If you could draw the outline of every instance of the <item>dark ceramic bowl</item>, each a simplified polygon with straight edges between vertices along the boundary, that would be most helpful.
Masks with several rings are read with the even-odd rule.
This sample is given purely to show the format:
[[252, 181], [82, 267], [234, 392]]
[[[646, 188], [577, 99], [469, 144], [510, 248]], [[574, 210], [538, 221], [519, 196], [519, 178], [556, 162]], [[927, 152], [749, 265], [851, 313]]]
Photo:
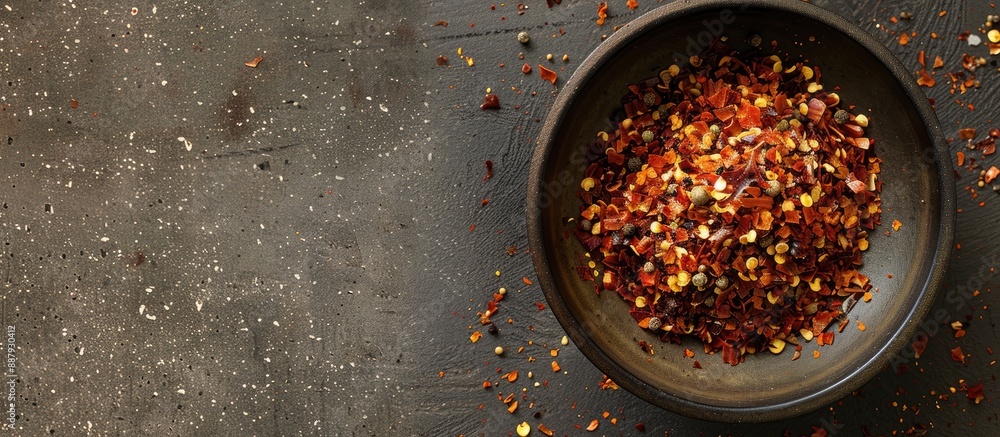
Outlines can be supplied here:
[[[873, 37], [833, 13], [797, 0], [768, 1], [680, 0], [653, 11], [622, 27], [588, 57], [562, 89], [544, 124], [532, 162], [528, 193], [527, 224], [535, 269], [551, 309], [572, 340], [596, 366], [618, 384], [647, 401], [668, 410], [701, 419], [731, 422], [760, 422], [787, 418], [821, 407], [857, 389], [894, 358], [912, 339], [942, 281], [953, 240], [955, 189], [942, 132], [926, 97], [903, 65]], [[871, 302], [857, 304], [849, 314], [851, 325], [830, 345], [819, 348], [815, 342], [805, 343], [802, 359], [791, 361], [792, 351], [777, 355], [766, 352], [748, 356], [738, 367], [724, 364], [719, 354], [705, 355], [698, 340], [690, 339], [682, 345], [664, 343], [637, 327], [628, 313], [628, 305], [614, 291], [595, 295], [593, 282], [582, 282], [576, 270], [585, 251], [564, 220], [579, 214], [581, 203], [576, 196], [584, 167], [583, 152], [598, 131], [613, 129], [611, 119], [628, 85], [653, 76], [672, 63], [683, 65], [690, 54], [700, 52], [716, 35], [725, 35], [736, 49], [749, 49], [748, 36], [758, 34], [766, 44], [776, 40], [778, 50], [822, 68], [824, 84], [829, 88], [838, 86], [843, 103], [854, 104], [873, 121], [867, 135], [877, 140], [874, 150], [883, 160], [883, 225], [872, 233], [863, 271], [879, 290]], [[703, 369], [693, 369], [693, 359], [682, 357], [684, 348], [695, 350]], [[652, 343], [656, 354], [651, 357], [636, 346], [639, 339]], [[904, 224], [897, 232], [890, 231], [894, 219]], [[860, 332], [853, 321], [862, 320], [868, 329]], [[812, 358], [813, 349], [820, 349], [821, 358]]]

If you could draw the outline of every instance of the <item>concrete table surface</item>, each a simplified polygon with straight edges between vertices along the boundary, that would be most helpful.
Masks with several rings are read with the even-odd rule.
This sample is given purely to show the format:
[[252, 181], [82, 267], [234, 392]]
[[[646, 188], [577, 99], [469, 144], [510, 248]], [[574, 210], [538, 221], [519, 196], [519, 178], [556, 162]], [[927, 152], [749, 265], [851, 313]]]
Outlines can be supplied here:
[[[5, 430], [15, 435], [513, 435], [517, 423], [544, 424], [558, 435], [636, 435], [642, 422], [648, 435], [921, 435], [992, 435], [1000, 417], [991, 402], [998, 388], [990, 347], [996, 347], [997, 331], [991, 317], [998, 257], [996, 217], [1000, 200], [989, 187], [975, 187], [979, 171], [956, 167], [960, 212], [949, 283], [931, 312], [943, 311], [949, 323], [936, 324], [925, 354], [904, 369], [886, 369], [858, 392], [818, 411], [781, 423], [734, 425], [700, 422], [660, 410], [622, 390], [601, 389], [601, 373], [572, 346], [559, 344], [564, 333], [545, 303], [533, 276], [523, 216], [527, 166], [540, 125], [561, 84], [612, 29], [666, 2], [642, 0], [630, 11], [623, 0], [611, 0], [608, 24], [596, 26], [596, 2], [567, 0], [550, 8], [543, 1], [501, 3], [442, 0], [287, 1], [223, 0], [150, 2], [8, 0], [0, 3], [0, 322], [9, 335], [14, 378], [5, 376]], [[998, 71], [980, 27], [996, 10], [983, 1], [815, 0], [864, 27], [916, 71], [919, 51], [945, 61], [931, 89], [946, 136], [957, 138], [959, 128], [978, 127], [977, 139], [996, 126]], [[946, 72], [960, 72], [963, 53], [986, 57], [988, 64], [974, 72], [982, 87], [952, 94]], [[506, 288], [497, 337], [485, 333], [475, 315], [501, 286]], [[549, 52], [560, 78], [556, 86], [520, 72], [522, 63], [545, 64]], [[957, 139], [949, 145], [989, 169], [999, 158], [970, 151]], [[487, 87], [500, 97], [502, 110], [479, 110]], [[962, 389], [984, 383], [986, 399], [975, 405]], [[498, 398], [513, 392], [521, 404], [512, 415]], [[958, 39], [964, 30], [983, 39], [976, 47]], [[964, 323], [968, 335], [954, 339], [951, 320]], [[953, 362], [950, 351], [959, 345], [967, 355], [964, 363]], [[485, 160], [493, 161], [495, 176], [485, 182]], [[531, 33], [530, 46], [515, 41], [519, 31]], [[979, 295], [954, 300], [956, 290], [973, 290]], [[468, 336], [477, 329], [487, 335], [473, 345]], [[514, 383], [499, 378], [514, 369], [520, 374]], [[591, 434], [582, 429], [596, 418], [600, 427]], [[497, 345], [508, 348], [503, 358], [492, 353]], [[892, 21], [902, 11], [914, 17]], [[906, 46], [898, 37], [913, 32]]]

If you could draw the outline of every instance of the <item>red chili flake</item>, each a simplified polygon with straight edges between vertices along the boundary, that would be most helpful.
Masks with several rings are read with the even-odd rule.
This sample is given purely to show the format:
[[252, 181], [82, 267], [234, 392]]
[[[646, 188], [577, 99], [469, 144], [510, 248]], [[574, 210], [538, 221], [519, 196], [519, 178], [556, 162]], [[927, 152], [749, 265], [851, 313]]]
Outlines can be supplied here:
[[914, 350], [914, 358], [920, 358], [926, 347], [928, 340], [926, 336], [922, 335], [918, 335], [914, 341], [912, 342], [912, 346]]
[[898, 231], [901, 228], [902, 224], [899, 220], [893, 220], [892, 225], [892, 227], [894, 231]]
[[555, 5], [560, 5], [562, 0], [546, 0], [546, 3], [548, 8], [552, 8]]
[[521, 69], [522, 73], [525, 74], [529, 74], [532, 72], [532, 68], [529, 63], [524, 63]]
[[545, 308], [546, 307], [544, 303], [539, 302], [535, 302], [535, 304], [537, 308], [539, 311], [543, 311]]
[[990, 183], [1000, 175], [1000, 169], [995, 166], [991, 166], [986, 172], [984, 176], [984, 180], [986, 183]]
[[[826, 332], [831, 325], [840, 331], [848, 326], [844, 302], [869, 292], [874, 286], [858, 269], [870, 235], [881, 220], [880, 184], [875, 181], [882, 162], [869, 150], [872, 143], [848, 104], [839, 105], [817, 87], [821, 69], [788, 60], [795, 73], [774, 73], [775, 61], [765, 56], [743, 56], [719, 44], [702, 59], [695, 56], [684, 70], [674, 65], [653, 78], [630, 85], [621, 105], [624, 117], [613, 128], [599, 134], [590, 148], [604, 151], [589, 160], [577, 194], [584, 204], [573, 231], [600, 269], [601, 289], [617, 292], [629, 305], [637, 327], [649, 331], [655, 319], [656, 332], [663, 341], [680, 343], [687, 335], [702, 340], [707, 353], [721, 352], [722, 362], [737, 366], [747, 354], [767, 349], [780, 353], [789, 337], [807, 330], [822, 344], [833, 344], [834, 332]], [[816, 248], [815, 235], [836, 243]], [[649, 354], [654, 349], [643, 339], [638, 346]], [[653, 120], [651, 108], [668, 108]], [[808, 112], [808, 121], [794, 119], [799, 111]], [[753, 95], [745, 99], [737, 87], [745, 88]], [[793, 286], [795, 298], [784, 297]], [[837, 210], [835, 221], [827, 215]]]
[[538, 430], [543, 434], [549, 437], [552, 437], [554, 434], [554, 430], [553, 430], [549, 428], [545, 425], [541, 423], [539, 423], [537, 427]]
[[484, 181], [491, 179], [493, 176], [493, 164], [491, 160], [486, 160], [484, 164], [486, 171], [486, 175], [481, 179]]
[[950, 350], [952, 361], [963, 363], [964, 365], [965, 359], [965, 354], [960, 346]]
[[692, 367], [696, 369], [702, 369], [702, 366], [698, 360], [695, 360], [693, 363]]
[[481, 202], [481, 206], [485, 206], [489, 203], [489, 199], [487, 198], [483, 198]]
[[646, 432], [646, 428], [644, 424], [645, 423], [639, 422], [637, 424], [636, 422], [635, 428], [638, 432], [642, 433]]
[[517, 7], [517, 11], [518, 15], [523, 15], [525, 11], [528, 7], [522, 2], [518, 2]]
[[636, 9], [639, 5], [637, 0], [627, 0], [626, 4], [629, 9], [632, 10]]
[[439, 20], [435, 22], [434, 26], [438, 26], [446, 28], [447, 26], [448, 28], [448, 22], [444, 20]]
[[966, 393], [968, 399], [973, 400], [977, 405], [985, 398], [983, 385], [984, 384], [980, 383], [975, 385], [968, 387]]
[[527, 277], [523, 277], [522, 279], [523, 283], [530, 286], [531, 285], [533, 285], [533, 282], [529, 279]]
[[448, 65], [448, 58], [443, 55], [439, 55], [436, 59], [436, 65], [439, 66], [444, 66]]
[[538, 67], [541, 78], [550, 82], [553, 84], [555, 84], [557, 80], [557, 73], [554, 71], [543, 66], [543, 65], [539, 64]]
[[70, 102], [70, 106], [73, 110], [74, 109], [78, 108], [79, 103], [78, 100], [74, 99], [71, 99]]
[[492, 109], [501, 109], [499, 98], [496, 94], [489, 93], [491, 94], [485, 94], [483, 102], [480, 106], [481, 110]]
[[959, 151], [957, 152], [956, 153], [958, 166], [960, 167], [964, 165], [965, 157], [965, 153]]
[[245, 63], [246, 66], [252, 68], [256, 68], [258, 65], [263, 59], [262, 55], [258, 55], [252, 60]]
[[936, 84], [936, 80], [923, 68], [917, 72], [920, 76], [917, 81], [918, 85], [928, 87], [928, 88], [932, 87]]
[[901, 33], [899, 39], [899, 44], [904, 46], [908, 44], [910, 38], [908, 34], [904, 33]]
[[492, 383], [489, 381], [484, 381], [482, 385], [484, 389], [488, 389], [492, 388]]
[[515, 256], [517, 253], [517, 246], [515, 245], [511, 245], [506, 248], [506, 253], [510, 256]]
[[976, 137], [976, 128], [965, 128], [959, 130], [959, 139], [964, 140], [970, 140]]
[[587, 427], [586, 430], [590, 432], [594, 431], [595, 430], [599, 427], [599, 422], [597, 419], [593, 419]]
[[608, 5], [606, 1], [602, 1], [598, 6], [597, 12], [598, 18], [595, 23], [600, 26], [603, 26], [607, 17]]
[[474, 225], [473, 223], [471, 226], [470, 224], [469, 232], [474, 232], [476, 227], [475, 223]]

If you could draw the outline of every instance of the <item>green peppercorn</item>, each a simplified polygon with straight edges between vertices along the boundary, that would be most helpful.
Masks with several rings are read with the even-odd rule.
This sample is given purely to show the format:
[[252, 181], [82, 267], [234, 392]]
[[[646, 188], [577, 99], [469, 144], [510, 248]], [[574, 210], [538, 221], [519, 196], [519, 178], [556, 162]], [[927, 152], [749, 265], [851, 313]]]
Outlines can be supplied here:
[[631, 157], [627, 163], [628, 170], [633, 173], [642, 170], [642, 160], [637, 157]]
[[782, 184], [778, 181], [774, 180], [767, 181], [767, 187], [765, 190], [765, 194], [771, 197], [777, 197], [781, 192], [782, 188]]
[[776, 128], [777, 131], [782, 132], [789, 130], [790, 126], [788, 120], [786, 119], [782, 119], [777, 123]]
[[708, 278], [706, 274], [702, 272], [699, 272], [692, 276], [691, 281], [692, 284], [699, 289], [704, 288], [708, 281]]
[[634, 224], [630, 223], [626, 223], [622, 228], [621, 231], [623, 236], [629, 237], [635, 234], [637, 228]]
[[522, 43], [520, 44], [525, 44], [529, 43], [530, 39], [529, 34], [525, 31], [523, 31], [518, 33], [517, 38], [518, 42]]
[[653, 142], [655, 135], [652, 130], [647, 130], [642, 133], [642, 138], [645, 143]]
[[648, 261], [644, 264], [643, 269], [643, 270], [646, 274], [653, 273], [655, 270], [655, 266], [653, 262], [649, 261]]
[[648, 106], [651, 106], [656, 105], [658, 98], [657, 100], [657, 95], [653, 92], [648, 92], [643, 95], [643, 99], [644, 103]]
[[834, 117], [834, 121], [838, 124], [844, 124], [850, 120], [850, 116], [848, 112], [842, 109], [835, 112]]
[[723, 290], [729, 287], [729, 279], [725, 276], [721, 276], [715, 280], [715, 286]]
[[697, 206], [703, 206], [709, 203], [712, 199], [709, 192], [707, 188], [699, 185], [694, 187], [690, 192], [689, 195], [692, 203]]
[[648, 329], [655, 331], [659, 329], [662, 325], [662, 321], [657, 317], [654, 316], [649, 319], [648, 324]]
[[587, 231], [588, 232], [592, 230], [593, 224], [590, 220], [584, 220], [580, 221], [580, 227], [583, 231]]

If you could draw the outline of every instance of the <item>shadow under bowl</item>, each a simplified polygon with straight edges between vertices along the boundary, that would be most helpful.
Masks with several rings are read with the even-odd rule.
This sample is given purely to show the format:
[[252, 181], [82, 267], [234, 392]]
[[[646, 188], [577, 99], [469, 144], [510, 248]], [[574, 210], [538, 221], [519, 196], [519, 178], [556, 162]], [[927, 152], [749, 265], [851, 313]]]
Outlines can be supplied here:
[[[955, 188], [943, 135], [928, 101], [906, 68], [875, 38], [835, 14], [800, 1], [677, 1], [655, 10], [622, 27], [589, 56], [562, 89], [543, 126], [532, 162], [528, 193], [527, 224], [535, 269], [548, 303], [568, 335], [590, 361], [622, 387], [657, 406], [695, 418], [728, 422], [763, 422], [792, 417], [823, 406], [860, 387], [910, 343], [941, 285], [951, 249], [954, 229]], [[821, 68], [824, 87], [836, 87], [844, 105], [857, 105], [853, 112], [866, 114], [872, 122], [866, 133], [875, 140], [873, 149], [882, 160], [882, 225], [870, 234], [870, 248], [864, 255], [863, 273], [869, 276], [878, 290], [872, 302], [858, 303], [848, 315], [853, 321], [828, 347], [805, 342], [801, 360], [791, 361], [792, 352], [754, 354], [736, 367], [722, 363], [721, 355], [704, 355], [700, 342], [690, 338], [681, 345], [662, 343], [654, 335], [637, 327], [628, 312], [629, 306], [614, 292], [594, 293], [594, 282], [583, 282], [577, 270], [586, 251], [573, 235], [565, 219], [579, 216], [581, 202], [576, 195], [586, 165], [584, 153], [598, 131], [614, 129], [612, 120], [628, 85], [654, 76], [671, 64], [684, 65], [690, 55], [700, 53], [717, 36], [727, 36], [727, 43], [741, 51], [751, 49], [747, 41], [752, 34], [762, 36], [764, 53], [774, 53]], [[652, 343], [655, 353], [652, 357], [637, 346], [638, 339]], [[698, 352], [694, 359], [683, 357], [685, 347]], [[896, 232], [888, 225], [895, 219], [904, 225]], [[853, 320], [861, 320], [868, 328], [859, 332]], [[814, 348], [822, 353], [818, 359], [811, 357]], [[692, 368], [696, 358], [703, 368]]]

